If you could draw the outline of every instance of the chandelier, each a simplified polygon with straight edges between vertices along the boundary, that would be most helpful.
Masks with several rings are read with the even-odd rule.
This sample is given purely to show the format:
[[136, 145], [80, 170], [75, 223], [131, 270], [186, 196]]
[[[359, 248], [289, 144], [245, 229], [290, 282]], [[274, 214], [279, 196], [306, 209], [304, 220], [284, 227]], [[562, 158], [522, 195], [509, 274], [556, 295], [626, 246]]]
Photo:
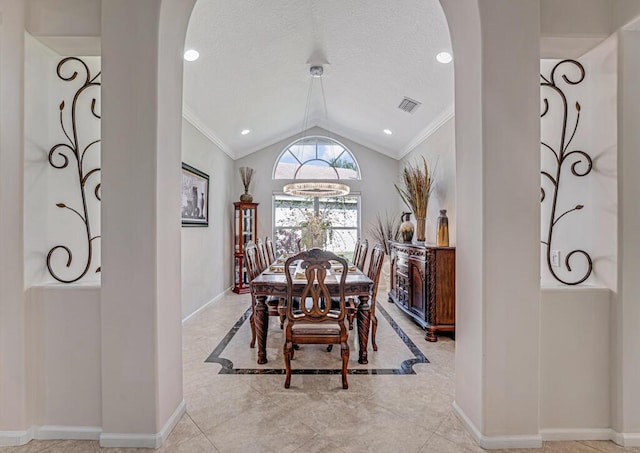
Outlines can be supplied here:
[[[344, 196], [350, 194], [350, 188], [345, 184], [337, 182], [325, 181], [319, 181], [317, 182], [294, 182], [284, 186], [283, 191], [287, 194], [301, 196], [321, 197]], [[307, 97], [302, 129], [302, 133], [307, 129], [307, 125], [309, 113], [309, 108], [313, 86], [314, 79], [320, 79], [320, 83], [323, 106], [328, 124], [328, 119], [324, 89], [321, 76], [322, 77], [324, 70], [322, 65], [311, 65], [310, 72], [311, 77]]]
[[298, 183], [293, 183], [285, 185], [283, 191], [289, 195], [308, 196], [319, 197], [342, 196], [348, 195], [350, 192], [349, 186], [340, 183], [330, 182], [300, 182]]

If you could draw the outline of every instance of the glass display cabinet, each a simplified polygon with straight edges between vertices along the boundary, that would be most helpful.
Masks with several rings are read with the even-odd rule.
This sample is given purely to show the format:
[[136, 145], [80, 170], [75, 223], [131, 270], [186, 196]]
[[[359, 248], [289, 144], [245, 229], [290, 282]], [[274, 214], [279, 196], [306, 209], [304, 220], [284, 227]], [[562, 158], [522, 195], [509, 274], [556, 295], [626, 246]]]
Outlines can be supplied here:
[[234, 202], [234, 284], [233, 291], [239, 294], [248, 293], [250, 290], [246, 266], [244, 262], [244, 246], [250, 241], [257, 242], [257, 209], [258, 203], [240, 202]]

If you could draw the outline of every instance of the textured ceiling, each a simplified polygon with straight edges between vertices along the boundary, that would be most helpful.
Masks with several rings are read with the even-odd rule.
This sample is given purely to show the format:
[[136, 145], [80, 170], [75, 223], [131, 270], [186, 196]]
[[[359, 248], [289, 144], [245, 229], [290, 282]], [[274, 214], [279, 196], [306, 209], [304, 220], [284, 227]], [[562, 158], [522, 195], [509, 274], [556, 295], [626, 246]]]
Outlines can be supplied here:
[[[184, 83], [185, 117], [209, 136], [232, 157], [239, 158], [285, 138], [302, 134], [309, 85], [313, 79], [307, 127], [318, 126], [395, 158], [400, 158], [414, 147], [437, 125], [451, 116], [453, 109], [453, 64], [443, 65], [436, 62], [435, 54], [451, 48], [445, 17], [437, 0], [198, 0], [190, 20], [185, 47], [197, 49], [201, 56], [196, 62], [185, 62]], [[423, 103], [412, 115], [399, 110], [397, 106], [405, 96]], [[322, 80], [310, 78], [309, 66], [313, 63], [325, 64]], [[326, 114], [322, 102], [320, 81], [325, 86]], [[244, 137], [239, 133], [245, 128], [252, 132]], [[393, 130], [391, 137], [382, 133], [383, 129]]]

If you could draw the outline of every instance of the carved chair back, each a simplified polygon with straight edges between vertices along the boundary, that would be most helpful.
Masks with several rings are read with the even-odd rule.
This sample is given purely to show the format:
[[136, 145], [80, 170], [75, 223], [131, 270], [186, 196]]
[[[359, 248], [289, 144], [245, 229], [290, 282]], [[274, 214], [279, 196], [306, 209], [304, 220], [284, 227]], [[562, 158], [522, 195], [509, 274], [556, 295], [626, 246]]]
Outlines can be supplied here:
[[368, 250], [368, 241], [369, 240], [365, 239], [360, 241], [354, 259], [354, 263], [359, 270], [364, 271], [365, 262]]
[[[347, 312], [344, 289], [348, 270], [347, 261], [331, 252], [322, 250], [318, 248], [314, 248], [301, 252], [287, 260], [285, 264], [285, 273], [287, 281], [286, 317], [285, 332], [284, 358], [286, 371], [285, 388], [289, 388], [291, 377], [291, 362], [294, 352], [294, 345], [301, 344], [340, 344], [342, 360], [342, 378], [343, 388], [348, 388], [347, 377], [347, 369], [349, 356], [348, 331], [345, 321]], [[331, 294], [326, 282], [332, 263], [337, 263], [341, 271], [333, 273], [338, 279], [338, 291], [337, 304], [331, 304]], [[298, 300], [294, 300], [293, 289], [293, 274], [297, 270], [303, 270], [306, 283]], [[292, 270], [292, 264], [301, 263]]]
[[381, 274], [385, 254], [383, 245], [379, 242], [374, 245], [371, 253], [369, 265], [367, 275], [373, 282], [373, 289], [371, 297], [371, 301], [375, 301], [376, 297], [378, 284]]
[[258, 248], [256, 244], [250, 241], [246, 244], [244, 249], [245, 263], [247, 270], [249, 281], [251, 281], [257, 277], [262, 271], [260, 267], [259, 256]]
[[267, 267], [269, 263], [267, 263], [265, 247], [264, 242], [259, 237], [257, 241], [258, 255], [258, 260], [260, 268], [260, 272], [261, 272]]
[[271, 264], [275, 262], [276, 258], [274, 246], [274, 244], [272, 240], [268, 235], [265, 239], [266, 259], [267, 257], [268, 263], [266, 264]]

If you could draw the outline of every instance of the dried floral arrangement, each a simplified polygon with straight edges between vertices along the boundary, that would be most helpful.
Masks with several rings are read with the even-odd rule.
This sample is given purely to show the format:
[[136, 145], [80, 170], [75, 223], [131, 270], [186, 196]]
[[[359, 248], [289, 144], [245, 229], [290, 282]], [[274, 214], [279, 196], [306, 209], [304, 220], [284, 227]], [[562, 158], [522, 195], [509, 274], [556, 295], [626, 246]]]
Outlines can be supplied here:
[[376, 222], [368, 231], [371, 237], [377, 242], [382, 244], [386, 254], [390, 256], [390, 241], [396, 241], [399, 239], [400, 217], [396, 215], [389, 216], [388, 212], [385, 211], [384, 218], [380, 213], [376, 214]]
[[244, 187], [245, 193], [248, 193], [251, 182], [255, 171], [253, 168], [249, 167], [240, 167], [239, 170], [239, 174], [240, 172], [242, 182]]
[[413, 212], [417, 219], [426, 219], [429, 199], [433, 188], [433, 180], [426, 159], [422, 156], [422, 166], [419, 162], [414, 164], [408, 163], [404, 168], [401, 179], [404, 187], [394, 184], [403, 201]]

